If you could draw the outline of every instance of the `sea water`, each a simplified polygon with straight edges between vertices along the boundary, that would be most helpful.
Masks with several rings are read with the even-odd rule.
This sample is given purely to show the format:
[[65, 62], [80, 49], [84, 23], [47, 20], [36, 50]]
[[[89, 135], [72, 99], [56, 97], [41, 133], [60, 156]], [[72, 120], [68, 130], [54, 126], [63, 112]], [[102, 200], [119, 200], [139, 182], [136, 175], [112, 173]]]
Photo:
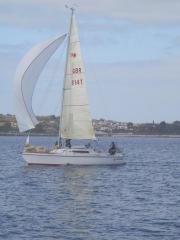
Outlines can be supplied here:
[[[117, 166], [72, 166], [56, 167], [34, 166], [28, 167], [22, 157], [21, 154], [25, 140], [24, 137], [0, 137], [0, 239], [4, 240], [8, 239], [17, 240], [41, 240], [51, 239], [84, 240], [107, 240], [147, 240], [180, 240], [180, 138], [128, 137], [102, 138], [102, 148], [109, 145], [113, 139], [123, 148], [127, 165]], [[32, 140], [35, 144], [50, 146], [55, 142], [55, 138], [49, 137], [33, 137]]]

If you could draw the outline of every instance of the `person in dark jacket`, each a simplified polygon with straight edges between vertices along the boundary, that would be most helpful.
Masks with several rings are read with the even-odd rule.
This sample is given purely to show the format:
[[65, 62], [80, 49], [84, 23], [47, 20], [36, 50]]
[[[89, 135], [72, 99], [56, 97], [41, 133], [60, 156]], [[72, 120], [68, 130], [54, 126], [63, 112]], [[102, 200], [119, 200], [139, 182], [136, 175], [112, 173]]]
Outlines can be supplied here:
[[114, 142], [112, 142], [110, 146], [109, 151], [110, 155], [114, 155], [116, 152], [116, 146]]
[[71, 139], [66, 139], [66, 147], [71, 148]]

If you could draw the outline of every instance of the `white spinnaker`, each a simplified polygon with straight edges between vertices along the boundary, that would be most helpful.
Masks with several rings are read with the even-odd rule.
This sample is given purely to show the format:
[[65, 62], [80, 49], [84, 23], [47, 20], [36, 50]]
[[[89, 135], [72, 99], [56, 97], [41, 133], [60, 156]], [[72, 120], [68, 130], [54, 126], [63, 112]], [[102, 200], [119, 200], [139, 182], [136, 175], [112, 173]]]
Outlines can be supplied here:
[[61, 138], [70, 139], [94, 139], [95, 137], [93, 128], [92, 121], [89, 109], [88, 97], [87, 95], [84, 68], [84, 66], [81, 54], [80, 44], [78, 32], [76, 22], [75, 15], [72, 13], [71, 23], [69, 37], [69, 42], [67, 52], [67, 58], [64, 83], [63, 96], [62, 112], [61, 117], [60, 134]]
[[63, 42], [67, 34], [61, 36], [50, 39], [33, 47], [24, 57], [18, 66], [14, 82], [14, 101], [15, 113], [19, 128], [20, 132], [26, 131], [35, 127], [38, 122], [34, 114], [32, 107], [32, 98], [35, 86], [38, 79], [44, 67], [50, 58], [57, 49]]

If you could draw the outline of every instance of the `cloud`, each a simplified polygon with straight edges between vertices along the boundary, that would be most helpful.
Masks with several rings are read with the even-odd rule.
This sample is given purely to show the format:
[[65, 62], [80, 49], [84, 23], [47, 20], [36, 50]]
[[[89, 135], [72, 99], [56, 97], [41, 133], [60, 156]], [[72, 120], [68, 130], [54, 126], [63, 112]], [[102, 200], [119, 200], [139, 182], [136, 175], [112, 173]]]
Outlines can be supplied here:
[[[149, 1], [141, 0], [100, 0], [98, 1], [94, 0], [88, 1], [78, 0], [76, 1], [77, 7], [77, 11], [79, 15], [87, 16], [93, 20], [94, 16], [101, 18], [105, 17], [106, 18], [124, 21], [127, 21], [140, 24], [176, 24], [180, 23], [180, 0], [147, 0]], [[3, 24], [9, 24], [11, 25], [16, 24], [20, 26], [46, 26], [57, 27], [67, 22], [65, 15], [67, 15], [67, 11], [64, 6], [68, 2], [64, 0], [61, 1], [57, 0], [37, 0], [39, 1], [31, 0], [5, 0], [7, 1], [0, 0], [0, 22]]]
[[0, 2], [0, 21], [1, 25], [19, 27], [23, 27], [44, 28], [50, 28], [48, 27], [54, 28], [58, 27], [58, 22], [60, 27], [63, 26], [62, 21], [62, 19], [58, 16], [61, 16], [53, 4], [54, 8], [48, 8], [48, 4], [44, 4], [40, 5], [41, 1], [38, 1], [38, 4], [33, 1], [20, 1], [22, 0], [16, 1], [8, 1], [8, 0], [4, 3]]
[[179, 106], [180, 98], [179, 92], [180, 86], [179, 75], [180, 77], [180, 58], [165, 58], [153, 61], [125, 62], [113, 64], [108, 64], [87, 66], [87, 75], [90, 97], [91, 108], [94, 116], [98, 118], [102, 116], [119, 120], [140, 122], [149, 121], [160, 121], [165, 120], [170, 122], [180, 118]]
[[[162, 58], [158, 60], [145, 61], [125, 62], [121, 62], [117, 63], [109, 64], [98, 65], [98, 71], [93, 70], [92, 72], [95, 72], [97, 78], [107, 81], [111, 78], [111, 82], [114, 82], [118, 80], [121, 81], [132, 81], [139, 82], [143, 85], [143, 81], [147, 84], [153, 84], [153, 82], [161, 81], [163, 84], [167, 81], [172, 82], [172, 81], [176, 81], [180, 83], [179, 79], [180, 73], [180, 58], [178, 57], [175, 57], [171, 58]], [[94, 66], [93, 64], [93, 68], [97, 68]]]
[[[0, 46], [0, 53], [4, 53], [11, 54], [14, 52], [17, 54], [19, 54], [19, 53], [24, 51], [24, 49], [28, 48], [26, 47], [30, 45], [31, 44], [27, 42], [25, 43], [13, 44], [5, 43], [1, 43]], [[2, 58], [2, 55], [1, 56]]]

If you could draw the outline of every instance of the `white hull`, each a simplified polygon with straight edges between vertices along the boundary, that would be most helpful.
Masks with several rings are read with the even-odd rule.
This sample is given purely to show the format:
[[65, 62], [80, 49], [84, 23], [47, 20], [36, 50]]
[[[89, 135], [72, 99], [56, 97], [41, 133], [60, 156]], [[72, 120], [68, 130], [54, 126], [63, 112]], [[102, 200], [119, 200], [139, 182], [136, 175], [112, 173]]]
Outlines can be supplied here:
[[81, 154], [77, 155], [73, 155], [70, 153], [62, 154], [64, 153], [29, 153], [23, 152], [23, 156], [26, 162], [30, 165], [80, 165], [115, 165], [124, 164], [125, 162], [123, 159], [123, 155], [121, 154], [110, 155], [108, 154], [97, 154], [99, 153], [94, 154], [84, 155]]

